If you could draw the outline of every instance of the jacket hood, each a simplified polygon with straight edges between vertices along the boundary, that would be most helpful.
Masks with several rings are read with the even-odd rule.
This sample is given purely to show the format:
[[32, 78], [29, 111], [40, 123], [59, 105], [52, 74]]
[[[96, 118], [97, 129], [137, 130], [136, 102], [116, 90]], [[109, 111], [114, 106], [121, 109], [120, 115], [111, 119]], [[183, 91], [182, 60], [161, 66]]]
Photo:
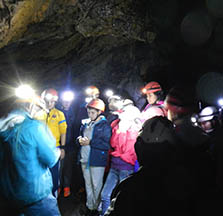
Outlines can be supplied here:
[[[91, 122], [91, 119], [89, 118], [85, 119], [84, 118], [81, 122], [83, 125], [88, 124]], [[99, 121], [95, 122], [95, 124], [97, 124], [102, 121], [106, 121], [108, 120], [104, 117], [106, 116], [101, 115]]]
[[26, 112], [19, 110], [15, 110], [17, 111], [14, 111], [10, 113], [9, 113], [7, 117], [3, 118], [0, 119], [0, 132], [3, 132], [9, 129], [14, 127], [17, 124], [21, 124], [25, 119], [27, 115]]
[[173, 136], [173, 125], [171, 121], [170, 121], [165, 117], [160, 116], [156, 116], [150, 119], [149, 119], [144, 123], [140, 132], [139, 135], [145, 143], [151, 143], [164, 142], [166, 141], [171, 143], [174, 141]]
[[139, 109], [135, 106], [131, 105], [127, 105], [123, 110], [123, 112], [120, 112], [119, 115], [120, 122], [119, 123], [119, 127], [120, 131], [125, 132], [131, 128], [133, 130], [137, 131], [141, 128], [140, 113]]
[[139, 163], [144, 166], [153, 167], [156, 163], [157, 167], [164, 166], [168, 161], [171, 156], [174, 151], [176, 144], [174, 132], [173, 128], [173, 124], [166, 118], [161, 116], [157, 116], [148, 120], [144, 123], [139, 135], [135, 144], [135, 149]]

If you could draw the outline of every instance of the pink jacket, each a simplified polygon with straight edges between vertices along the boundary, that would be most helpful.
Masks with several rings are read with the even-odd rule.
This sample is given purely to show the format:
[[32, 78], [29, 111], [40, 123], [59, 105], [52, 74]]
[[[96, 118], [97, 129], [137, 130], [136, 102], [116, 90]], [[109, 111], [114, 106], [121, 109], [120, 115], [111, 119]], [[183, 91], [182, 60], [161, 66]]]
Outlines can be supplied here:
[[145, 108], [141, 113], [141, 121], [143, 124], [146, 120], [156, 116], [166, 116], [167, 114], [165, 109], [163, 105], [163, 101], [159, 101], [158, 103], [153, 105], [149, 104], [145, 107]]
[[110, 142], [111, 146], [113, 149], [110, 154], [115, 157], [119, 157], [124, 161], [131, 164], [132, 165], [134, 165], [137, 158], [134, 147], [138, 134], [138, 130], [134, 130], [130, 127], [126, 132], [120, 132], [119, 128], [119, 124], [120, 120], [118, 119], [117, 119], [113, 121], [111, 125], [112, 129], [112, 136]]

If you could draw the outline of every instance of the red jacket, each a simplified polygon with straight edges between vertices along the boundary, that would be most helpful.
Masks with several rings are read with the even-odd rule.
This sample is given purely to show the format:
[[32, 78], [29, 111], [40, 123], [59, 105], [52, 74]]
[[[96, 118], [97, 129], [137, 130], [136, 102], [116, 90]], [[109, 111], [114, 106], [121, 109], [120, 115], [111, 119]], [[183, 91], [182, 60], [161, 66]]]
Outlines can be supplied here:
[[131, 127], [125, 132], [120, 132], [119, 127], [119, 125], [120, 119], [115, 119], [111, 124], [112, 130], [112, 134], [110, 142], [111, 146], [113, 149], [110, 154], [115, 157], [119, 157], [124, 161], [131, 164], [132, 165], [134, 165], [137, 158], [134, 147], [136, 140], [136, 139], [138, 135], [138, 131], [132, 129], [132, 127]]

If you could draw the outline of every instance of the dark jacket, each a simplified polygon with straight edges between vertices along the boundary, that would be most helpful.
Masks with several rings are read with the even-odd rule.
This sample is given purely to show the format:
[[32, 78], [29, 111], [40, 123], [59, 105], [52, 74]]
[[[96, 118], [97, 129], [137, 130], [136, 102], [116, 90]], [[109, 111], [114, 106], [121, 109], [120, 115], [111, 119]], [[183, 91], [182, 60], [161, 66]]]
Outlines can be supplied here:
[[75, 114], [74, 129], [74, 134], [75, 140], [80, 134], [80, 130], [82, 123], [81, 123], [83, 119], [87, 119], [88, 117], [86, 106], [87, 103], [85, 102], [81, 102], [79, 106], [77, 104], [76, 106], [74, 110], [75, 110]]
[[64, 113], [67, 125], [66, 137], [65, 150], [70, 152], [71, 151], [75, 151], [76, 153], [77, 149], [77, 148], [75, 144], [75, 138], [77, 137], [74, 137], [74, 126], [75, 118], [73, 106], [72, 108], [71, 106], [69, 110], [64, 110], [64, 109], [60, 107], [59, 109]]
[[[199, 148], [195, 148], [196, 144], [188, 143], [182, 137], [170, 121], [163, 117], [155, 117], [146, 121], [144, 125], [141, 133], [137, 140], [135, 147], [138, 159], [142, 167], [139, 171], [120, 183], [120, 184], [114, 191], [112, 196], [113, 200], [113, 211], [105, 215], [114, 216], [119, 216], [126, 215], [131, 216], [140, 215], [140, 211], [145, 215], [156, 216], [160, 215], [185, 216], [199, 216], [208, 213], [213, 216], [212, 210], [219, 207], [218, 202], [213, 183], [213, 175], [211, 172], [211, 163], [210, 159], [199, 143]], [[189, 135], [193, 138], [193, 132]], [[182, 130], [182, 128], [176, 128]]]
[[[108, 156], [108, 152], [110, 148], [110, 139], [112, 131], [111, 132], [111, 127], [108, 123], [105, 117], [102, 117], [102, 119], [95, 123], [94, 126], [92, 134], [92, 138], [90, 142], [91, 151], [90, 152], [89, 160], [88, 162], [90, 166], [106, 166], [107, 164]], [[82, 125], [80, 129], [80, 135], [83, 136], [83, 133], [87, 123], [86, 123]], [[81, 150], [81, 145], [80, 148]]]

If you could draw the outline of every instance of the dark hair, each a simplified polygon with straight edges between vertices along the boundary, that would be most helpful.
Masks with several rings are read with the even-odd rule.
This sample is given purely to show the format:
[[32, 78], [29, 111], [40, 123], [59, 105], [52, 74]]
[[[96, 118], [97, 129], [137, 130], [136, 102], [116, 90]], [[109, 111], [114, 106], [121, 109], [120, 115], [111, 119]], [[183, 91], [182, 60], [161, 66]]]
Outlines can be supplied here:
[[90, 110], [96, 110], [98, 113], [100, 110], [93, 107], [87, 106], [86, 108]]
[[157, 100], [160, 101], [165, 99], [165, 96], [163, 91], [162, 90], [160, 91], [155, 92], [153, 93], [157, 96]]
[[[155, 103], [158, 101], [161, 101], [165, 99], [165, 96], [163, 91], [161, 90], [162, 91], [153, 92], [153, 94], [157, 96], [157, 101]], [[143, 111], [146, 106], [147, 106], [148, 102], [146, 101], [141, 108], [140, 111]], [[146, 97], [146, 94], [143, 96]]]

